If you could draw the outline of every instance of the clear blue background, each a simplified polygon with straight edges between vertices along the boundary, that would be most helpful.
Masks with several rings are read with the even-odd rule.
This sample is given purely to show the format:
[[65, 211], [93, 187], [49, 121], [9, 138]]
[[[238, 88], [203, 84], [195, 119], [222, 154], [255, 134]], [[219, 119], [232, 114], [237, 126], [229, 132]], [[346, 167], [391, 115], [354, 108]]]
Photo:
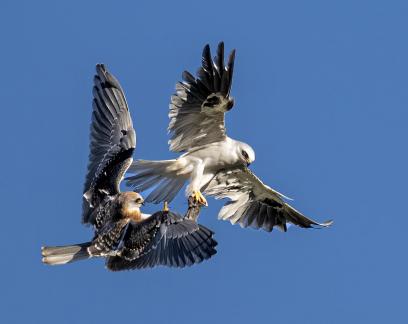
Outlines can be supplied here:
[[[0, 2], [1, 64], [0, 87], [2, 152], [1, 157], [1, 261], [0, 322], [5, 323], [393, 323], [407, 323], [407, 198], [408, 40], [407, 1], [162, 1], [4, 1]], [[102, 259], [58, 267], [41, 265], [40, 246], [44, 244], [64, 244], [89, 240], [92, 231], [80, 224], [82, 186], [87, 163], [92, 79], [96, 62], [104, 62], [120, 80], [126, 92], [138, 135], [137, 158], [165, 159], [176, 155], [168, 152], [166, 130], [169, 98], [184, 69], [195, 72], [199, 65], [202, 47], [208, 42], [214, 47], [223, 39], [227, 49], [237, 48], [236, 70], [232, 92], [237, 104], [227, 117], [228, 134], [251, 144], [258, 154], [252, 168], [265, 182], [295, 199], [294, 206], [318, 220], [335, 219], [334, 227], [323, 230], [304, 230], [291, 227], [287, 233], [244, 230], [215, 218], [221, 204], [210, 199], [210, 207], [202, 213], [200, 221], [216, 231], [219, 252], [211, 261], [183, 270], [161, 268], [134, 272], [112, 273], [105, 270]], [[182, 197], [170, 206], [182, 212], [186, 206]]]

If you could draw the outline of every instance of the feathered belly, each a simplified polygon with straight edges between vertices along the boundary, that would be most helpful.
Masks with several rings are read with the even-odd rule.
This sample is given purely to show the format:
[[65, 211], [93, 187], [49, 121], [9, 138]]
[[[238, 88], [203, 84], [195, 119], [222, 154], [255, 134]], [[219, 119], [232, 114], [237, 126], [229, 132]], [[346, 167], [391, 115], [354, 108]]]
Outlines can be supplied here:
[[205, 170], [213, 172], [217, 172], [221, 169], [227, 168], [234, 165], [238, 162], [234, 146], [228, 141], [218, 142], [210, 144], [197, 148], [186, 155], [202, 160], [205, 164]]
[[[197, 148], [193, 151], [188, 152], [185, 156], [192, 163], [187, 163], [191, 166], [196, 168], [198, 167], [197, 160], [204, 162], [204, 169], [199, 181], [199, 187], [204, 188], [220, 170], [228, 169], [232, 167], [237, 164], [236, 151], [234, 146], [228, 141], [224, 141], [210, 144]], [[189, 192], [189, 188], [187, 188], [188, 193]]]

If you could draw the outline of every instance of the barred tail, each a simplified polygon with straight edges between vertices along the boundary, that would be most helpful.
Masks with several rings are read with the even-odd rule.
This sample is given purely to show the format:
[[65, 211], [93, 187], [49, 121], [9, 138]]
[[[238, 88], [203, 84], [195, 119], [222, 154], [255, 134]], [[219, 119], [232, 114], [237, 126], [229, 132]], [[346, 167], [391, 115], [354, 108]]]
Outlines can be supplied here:
[[142, 192], [149, 189], [154, 188], [152, 192], [144, 199], [148, 202], [159, 203], [164, 201], [171, 202], [184, 185], [186, 179], [178, 176], [177, 177], [176, 160], [151, 161], [143, 160], [137, 160], [133, 162], [128, 171], [128, 172], [136, 174], [126, 178], [128, 185], [133, 188], [134, 191], [138, 192]]
[[91, 242], [83, 243], [82, 244], [62, 246], [52, 247], [41, 247], [43, 259], [42, 257], [42, 261], [43, 263], [51, 265], [57, 265], [70, 263], [76, 261], [87, 259], [91, 257], [88, 251], [88, 247], [91, 246]]

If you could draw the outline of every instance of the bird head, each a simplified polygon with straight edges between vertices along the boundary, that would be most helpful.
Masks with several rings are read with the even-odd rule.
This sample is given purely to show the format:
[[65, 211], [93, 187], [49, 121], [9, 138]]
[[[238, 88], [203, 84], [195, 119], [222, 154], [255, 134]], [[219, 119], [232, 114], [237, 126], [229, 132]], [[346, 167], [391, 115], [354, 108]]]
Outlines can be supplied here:
[[119, 203], [121, 211], [122, 216], [124, 217], [128, 217], [136, 219], [140, 218], [140, 207], [144, 204], [144, 200], [142, 196], [138, 193], [130, 191], [128, 192], [124, 192], [120, 194]]
[[139, 208], [143, 205], [144, 205], [144, 199], [139, 193], [135, 192], [129, 192], [128, 203], [134, 207]]
[[238, 155], [243, 163], [247, 166], [248, 166], [253, 162], [255, 161], [255, 153], [253, 149], [247, 144], [242, 142], [239, 142], [239, 144], [237, 147], [238, 153], [237, 151]]

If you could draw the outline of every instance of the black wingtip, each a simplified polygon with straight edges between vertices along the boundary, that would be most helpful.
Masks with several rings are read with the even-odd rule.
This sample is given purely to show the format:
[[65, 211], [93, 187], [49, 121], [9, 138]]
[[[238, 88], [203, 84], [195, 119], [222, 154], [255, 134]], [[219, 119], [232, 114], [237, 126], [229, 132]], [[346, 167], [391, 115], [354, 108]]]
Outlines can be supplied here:
[[218, 45], [218, 51], [222, 52], [223, 54], [224, 50], [224, 41], [220, 41]]
[[206, 44], [203, 49], [202, 56], [206, 56], [208, 54], [206, 53], [210, 53], [210, 45], [208, 44]]
[[187, 82], [191, 82], [189, 83], [195, 82], [195, 79], [193, 75], [189, 72], [185, 70], [186, 71], [183, 71], [182, 75], [182, 79]]
[[227, 66], [229, 71], [232, 72], [233, 70], [235, 58], [236, 51], [237, 50], [233, 49], [230, 54], [229, 57]]
[[233, 63], [235, 59], [236, 49], [233, 49], [230, 54], [229, 58], [229, 62]]
[[101, 63], [97, 63], [96, 65], [96, 69], [97, 73], [101, 72], [105, 72], [107, 71], [106, 66], [105, 64]]
[[217, 55], [215, 59], [215, 62], [217, 66], [220, 71], [224, 69], [224, 42], [222, 41], [218, 44], [217, 51]]

